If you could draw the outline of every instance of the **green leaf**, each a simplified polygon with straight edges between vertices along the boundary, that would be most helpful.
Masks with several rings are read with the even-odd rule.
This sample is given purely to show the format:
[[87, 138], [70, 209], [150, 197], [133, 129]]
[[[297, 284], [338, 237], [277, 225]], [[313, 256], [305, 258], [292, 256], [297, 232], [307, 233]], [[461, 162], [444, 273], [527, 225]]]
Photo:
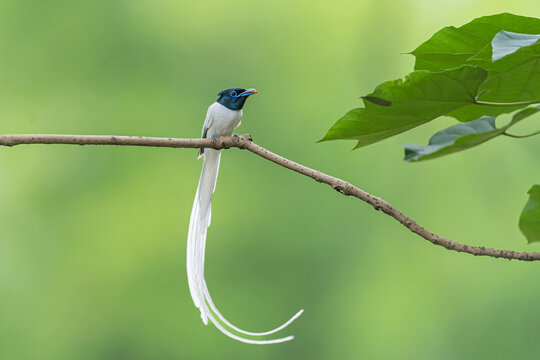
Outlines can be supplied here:
[[[432, 70], [448, 69], [466, 64], [479, 66], [489, 71], [489, 75], [485, 83], [478, 89], [485, 94], [478, 99], [485, 102], [504, 103], [540, 100], [540, 64], [538, 60], [540, 52], [540, 43], [533, 46], [519, 46], [512, 54], [509, 49], [514, 48], [519, 44], [524, 45], [524, 41], [531, 45], [531, 34], [540, 34], [540, 19], [525, 17], [506, 13], [478, 18], [459, 28], [449, 27], [442, 29], [411, 53], [416, 57], [415, 69]], [[496, 116], [523, 108], [523, 106], [507, 107], [471, 104], [447, 114], [463, 122], [468, 122], [483, 116]], [[495, 46], [495, 54], [499, 61], [492, 62], [493, 52], [492, 46]], [[522, 34], [521, 35], [505, 36], [503, 31]], [[501, 53], [508, 55], [500, 57]]]
[[487, 50], [482, 52], [470, 59], [470, 62], [488, 70], [489, 76], [485, 83], [481, 86], [481, 91], [485, 90], [485, 94], [481, 98], [486, 101], [505, 102], [540, 100], [540, 41], [533, 44], [520, 48], [496, 61], [492, 61], [492, 49]]
[[526, 237], [529, 243], [536, 242], [540, 242], [540, 185], [534, 185], [528, 192], [530, 197], [521, 214], [519, 221], [519, 227], [522, 232]]
[[321, 141], [341, 139], [348, 139], [359, 140], [356, 148], [370, 144], [400, 133], [430, 121], [449, 112], [472, 103], [480, 85], [487, 78], [487, 72], [479, 67], [464, 66], [460, 68], [439, 72], [417, 71], [410, 74], [403, 80], [388, 81], [380, 85], [364, 99], [365, 108], [353, 109], [336, 122]]
[[477, 145], [503, 133], [495, 127], [495, 117], [487, 117], [478, 119], [470, 122], [458, 124], [438, 132], [431, 137], [428, 145], [420, 145], [404, 144], [405, 152], [404, 161], [415, 161], [431, 159], [469, 148]]
[[534, 103], [540, 103], [540, 41], [534, 41], [540, 32], [540, 19], [518, 16], [506, 13], [476, 19], [460, 28], [445, 27], [411, 53], [416, 57], [415, 71], [404, 79], [382, 83], [373, 93], [363, 97], [364, 108], [353, 109], [336, 122], [321, 141], [340, 139], [358, 140], [356, 148], [371, 144], [408, 130], [444, 115], [451, 116], [463, 122], [470, 122], [485, 116], [493, 117], [518, 110]]
[[518, 122], [536, 113], [540, 112], [540, 107], [527, 108], [515, 114], [509, 124], [498, 129], [495, 127], [495, 117], [482, 118], [469, 122], [455, 125], [434, 134], [430, 139], [428, 145], [413, 145], [407, 144], [403, 145], [405, 149], [405, 155], [404, 160], [410, 162], [431, 159], [471, 148], [501, 135], [512, 126]]
[[484, 49], [489, 48], [491, 52], [491, 43], [496, 34], [503, 30], [519, 33], [540, 34], [540, 19], [528, 17], [519, 16], [507, 13], [482, 17], [475, 19], [469, 23], [457, 28], [451, 26], [444, 28], [436, 33], [427, 41], [422, 44], [411, 53], [416, 59], [414, 70], [443, 70], [458, 67], [465, 64], [468, 64], [467, 60]]
[[[452, 117], [456, 119], [461, 122], [469, 122], [484, 116], [496, 117], [502, 114], [505, 114], [513, 112], [522, 108], [522, 106], [509, 107], [493, 106], [489, 106], [472, 104], [461, 108], [451, 112], [446, 115]], [[488, 100], [483, 98], [482, 100]]]
[[[505, 56], [496, 61], [492, 61], [492, 48], [487, 49], [470, 58], [468, 62], [480, 66], [488, 71], [489, 75], [485, 82], [480, 86], [479, 91], [484, 93], [477, 99], [482, 102], [505, 103], [531, 101], [540, 102], [540, 43], [536, 42], [532, 45], [522, 47], [512, 53]], [[463, 121], [469, 121], [476, 117], [484, 115], [495, 116], [517, 110], [522, 107], [508, 107], [477, 105], [470, 105], [448, 115]]]

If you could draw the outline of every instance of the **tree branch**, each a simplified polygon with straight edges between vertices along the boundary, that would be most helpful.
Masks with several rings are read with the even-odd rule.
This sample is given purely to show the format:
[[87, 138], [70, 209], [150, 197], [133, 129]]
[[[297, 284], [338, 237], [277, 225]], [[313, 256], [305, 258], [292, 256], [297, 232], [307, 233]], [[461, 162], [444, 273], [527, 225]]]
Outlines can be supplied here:
[[346, 196], [353, 196], [373, 206], [375, 210], [379, 210], [392, 217], [411, 231], [432, 243], [443, 247], [447, 249], [479, 256], [485, 256], [526, 261], [533, 261], [540, 260], [540, 252], [520, 252], [509, 250], [503, 250], [463, 244], [440, 236], [429, 231], [401, 212], [383, 199], [370, 194], [355, 186], [343, 180], [307, 167], [278, 155], [254, 143], [250, 135], [243, 135], [239, 137], [219, 137], [215, 143], [210, 139], [189, 139], [119, 136], [59, 135], [43, 135], [26, 134], [22, 135], [0, 135], [0, 146], [12, 146], [24, 144], [60, 144], [83, 145], [108, 145], [162, 147], [175, 148], [201, 148], [226, 149], [234, 147], [247, 150], [263, 158], [322, 183], [329, 185], [335, 190]]

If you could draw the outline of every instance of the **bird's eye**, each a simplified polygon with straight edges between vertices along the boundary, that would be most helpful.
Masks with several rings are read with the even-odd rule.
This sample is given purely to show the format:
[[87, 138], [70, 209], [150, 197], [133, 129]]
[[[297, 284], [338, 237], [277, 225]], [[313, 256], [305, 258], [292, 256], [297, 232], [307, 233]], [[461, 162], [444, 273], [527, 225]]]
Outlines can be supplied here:
[[230, 92], [230, 96], [234, 98], [235, 97], [237, 97], [237, 92], [233, 90], [233, 91]]

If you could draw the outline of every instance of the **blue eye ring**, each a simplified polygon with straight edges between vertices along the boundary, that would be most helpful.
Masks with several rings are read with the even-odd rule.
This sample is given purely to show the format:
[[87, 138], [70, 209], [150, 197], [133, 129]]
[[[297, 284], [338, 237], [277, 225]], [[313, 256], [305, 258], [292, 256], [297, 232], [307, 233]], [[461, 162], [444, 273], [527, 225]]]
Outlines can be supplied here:
[[238, 96], [237, 92], [234, 90], [230, 92], [230, 96], [234, 98]]

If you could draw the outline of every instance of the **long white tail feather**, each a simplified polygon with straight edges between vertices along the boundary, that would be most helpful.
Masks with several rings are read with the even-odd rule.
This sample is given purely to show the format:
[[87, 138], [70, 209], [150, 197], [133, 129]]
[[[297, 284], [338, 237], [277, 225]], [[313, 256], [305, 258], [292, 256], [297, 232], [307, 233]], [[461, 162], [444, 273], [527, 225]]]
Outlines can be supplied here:
[[240, 341], [245, 343], [262, 345], [279, 343], [289, 341], [294, 339], [294, 336], [290, 336], [278, 339], [266, 340], [254, 340], [248, 339], [235, 335], [227, 330], [215, 319], [210, 312], [208, 315], [213, 324], [224, 334], [235, 340]]
[[222, 322], [228, 326], [232, 329], [236, 331], [247, 335], [256, 336], [263, 336], [272, 334], [277, 332], [285, 328], [295, 320], [303, 313], [303, 309], [299, 311], [287, 321], [275, 329], [264, 332], [251, 332], [243, 330], [237, 327], [228, 321], [219, 311], [213, 302], [205, 282], [205, 297], [212, 310]]
[[272, 344], [292, 340], [293, 336], [270, 340], [253, 340], [240, 337], [225, 329], [213, 316], [212, 310], [222, 322], [230, 328], [236, 331], [247, 335], [256, 336], [270, 335], [285, 328], [303, 313], [302, 309], [281, 326], [269, 331], [258, 333], [245, 331], [235, 326], [225, 319], [214, 304], [207, 287], [204, 277], [204, 262], [207, 230], [211, 221], [211, 201], [215, 188], [219, 167], [221, 151], [210, 149], [204, 149], [204, 162], [194, 202], [190, 220], [187, 247], [187, 271], [189, 287], [194, 304], [201, 312], [201, 318], [206, 326], [208, 319], [224, 334], [238, 341], [253, 344]]
[[201, 318], [206, 325], [208, 321], [204, 297], [204, 257], [207, 229], [210, 224], [211, 218], [211, 199], [214, 191], [219, 168], [220, 152], [212, 149], [206, 149], [204, 162], [195, 198], [191, 215], [188, 235], [187, 258], [187, 271], [190, 290], [195, 306], [201, 310]]

